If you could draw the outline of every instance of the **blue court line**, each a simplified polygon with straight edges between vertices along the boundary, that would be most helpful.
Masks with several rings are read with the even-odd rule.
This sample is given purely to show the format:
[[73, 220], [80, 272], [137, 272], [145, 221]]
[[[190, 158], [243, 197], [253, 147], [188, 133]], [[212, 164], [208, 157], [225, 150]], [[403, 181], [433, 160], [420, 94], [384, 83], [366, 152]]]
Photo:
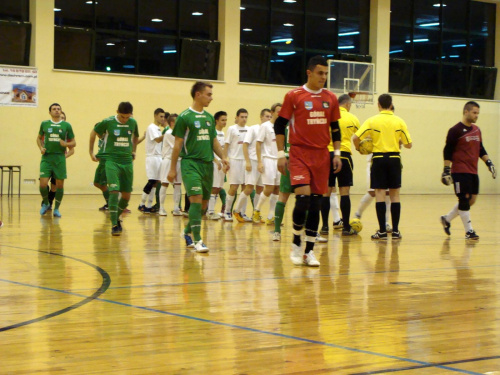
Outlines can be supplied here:
[[[311, 344], [321, 345], [352, 352], [390, 359], [398, 361], [407, 362], [420, 365], [427, 368], [437, 368], [454, 372], [473, 375], [482, 375], [484, 374], [427, 362], [389, 355], [387, 354], [374, 352], [321, 341], [304, 338], [273, 332], [247, 327], [186, 315], [140, 306], [125, 303], [102, 298], [94, 298], [94, 300], [117, 305], [170, 316], [216, 325], [228, 328], [243, 330], [248, 332], [264, 334], [286, 339], [294, 340], [304, 342]], [[45, 287], [38, 286], [24, 283], [0, 279], [0, 281], [28, 287], [41, 289], [86, 298], [90, 298], [87, 296], [68, 291]]]

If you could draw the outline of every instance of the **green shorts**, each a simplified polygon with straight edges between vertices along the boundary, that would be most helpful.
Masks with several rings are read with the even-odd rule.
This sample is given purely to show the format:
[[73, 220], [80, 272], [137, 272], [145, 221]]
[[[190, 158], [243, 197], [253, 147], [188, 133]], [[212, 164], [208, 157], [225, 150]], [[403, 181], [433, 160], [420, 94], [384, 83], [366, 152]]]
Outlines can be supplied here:
[[102, 159], [99, 163], [95, 173], [94, 182], [94, 184], [99, 184], [97, 185], [103, 186], [107, 184], [107, 181], [105, 167], [106, 162]]
[[105, 163], [105, 172], [107, 179], [107, 183], [109, 191], [117, 191], [129, 193], [133, 190], [133, 163], [121, 164], [108, 160]]
[[198, 160], [188, 159], [183, 158], [181, 162], [181, 168], [182, 178], [185, 188], [187, 196], [202, 195], [202, 200], [209, 200], [210, 198], [213, 182], [213, 162], [206, 162]]
[[280, 186], [279, 191], [283, 193], [293, 193], [293, 189], [291, 183], [290, 177], [290, 173], [288, 169], [286, 170], [286, 174], [282, 174], [280, 180]]
[[52, 176], [59, 180], [63, 180], [67, 178], [66, 163], [66, 159], [65, 155], [61, 153], [62, 154], [48, 154], [42, 155], [40, 166], [40, 178], [50, 178]]

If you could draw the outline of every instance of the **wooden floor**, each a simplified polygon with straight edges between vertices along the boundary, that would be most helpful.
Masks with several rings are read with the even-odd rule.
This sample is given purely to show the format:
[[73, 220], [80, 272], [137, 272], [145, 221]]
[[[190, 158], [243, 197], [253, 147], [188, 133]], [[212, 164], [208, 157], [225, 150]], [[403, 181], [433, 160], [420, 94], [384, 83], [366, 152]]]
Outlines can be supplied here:
[[[122, 237], [111, 237], [108, 214], [96, 210], [103, 202], [99, 196], [67, 196], [61, 207], [62, 218], [39, 217], [40, 198], [33, 196], [1, 200], [1, 218], [6, 225], [0, 229], [0, 374], [394, 374], [500, 374], [500, 196], [480, 196], [472, 211], [473, 224], [481, 238], [478, 243], [466, 243], [460, 218], [453, 221], [451, 239], [444, 234], [438, 218], [455, 204], [454, 196], [402, 196], [401, 242], [372, 242], [369, 237], [376, 229], [374, 205], [369, 207], [363, 220], [364, 229], [359, 236], [347, 239], [331, 232], [328, 244], [316, 246], [316, 254], [322, 265], [317, 269], [293, 266], [289, 258], [291, 236], [290, 217], [294, 199], [288, 204], [282, 243], [271, 242], [270, 226], [203, 221], [203, 239], [210, 248], [208, 255], [196, 254], [185, 248], [179, 236], [185, 221], [182, 217], [144, 215], [137, 211], [138, 195], [132, 198], [132, 212], [124, 219]], [[361, 196], [353, 196], [353, 208], [357, 207]]]

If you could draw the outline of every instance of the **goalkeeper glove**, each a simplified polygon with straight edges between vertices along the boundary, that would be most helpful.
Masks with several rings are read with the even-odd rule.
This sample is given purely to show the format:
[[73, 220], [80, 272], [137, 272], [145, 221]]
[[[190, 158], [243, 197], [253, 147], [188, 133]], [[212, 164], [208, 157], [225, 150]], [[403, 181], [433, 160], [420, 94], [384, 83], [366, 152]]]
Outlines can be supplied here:
[[447, 166], [445, 166], [441, 177], [441, 181], [444, 185], [448, 185], [452, 184], [453, 181], [451, 175], [451, 167]]

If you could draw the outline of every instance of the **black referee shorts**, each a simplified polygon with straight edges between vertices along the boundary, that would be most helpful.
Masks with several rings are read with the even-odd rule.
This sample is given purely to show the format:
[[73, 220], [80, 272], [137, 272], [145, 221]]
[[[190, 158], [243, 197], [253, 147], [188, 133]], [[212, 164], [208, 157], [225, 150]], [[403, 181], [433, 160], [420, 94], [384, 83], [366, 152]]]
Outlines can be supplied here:
[[334, 173], [333, 166], [333, 161], [334, 153], [330, 151], [330, 166], [329, 183], [329, 187], [335, 187], [337, 180], [339, 187], [353, 186], [353, 164], [351, 154], [347, 152], [341, 152], [341, 157], [342, 167], [340, 173]]
[[370, 189], [397, 189], [401, 187], [402, 176], [402, 168], [401, 159], [399, 153], [373, 153], [370, 177]]
[[477, 174], [463, 173], [452, 173], [452, 177], [454, 185], [455, 193], [458, 196], [468, 194], [473, 195], [477, 195], [479, 192], [479, 179]]

